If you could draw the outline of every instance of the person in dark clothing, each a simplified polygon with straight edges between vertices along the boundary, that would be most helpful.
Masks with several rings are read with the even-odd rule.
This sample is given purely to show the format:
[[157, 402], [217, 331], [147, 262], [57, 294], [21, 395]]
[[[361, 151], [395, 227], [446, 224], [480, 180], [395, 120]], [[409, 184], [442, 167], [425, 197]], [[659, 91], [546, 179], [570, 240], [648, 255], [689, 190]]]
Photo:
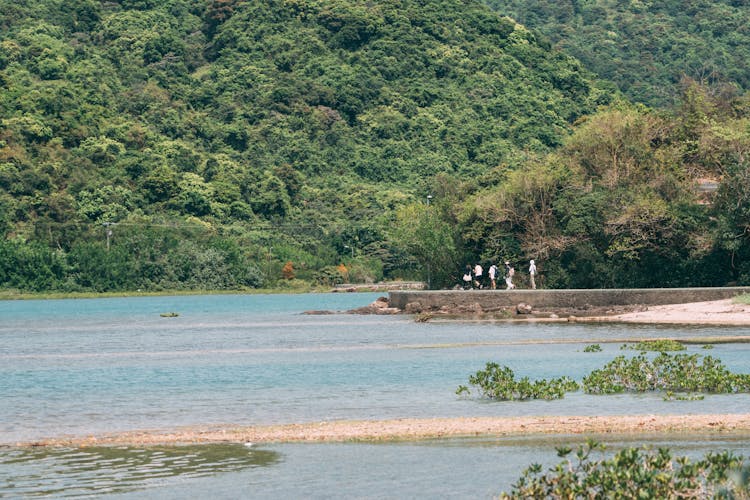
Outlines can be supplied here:
[[467, 263], [464, 273], [462, 277], [462, 283], [463, 289], [471, 289], [472, 287], [472, 270], [471, 266]]

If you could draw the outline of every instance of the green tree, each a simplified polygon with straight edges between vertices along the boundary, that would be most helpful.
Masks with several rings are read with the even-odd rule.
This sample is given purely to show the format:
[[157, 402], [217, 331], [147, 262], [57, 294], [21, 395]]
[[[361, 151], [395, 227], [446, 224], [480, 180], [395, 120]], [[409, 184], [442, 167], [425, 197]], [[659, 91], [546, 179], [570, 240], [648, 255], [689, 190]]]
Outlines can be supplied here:
[[439, 209], [430, 205], [420, 204], [413, 204], [398, 211], [393, 233], [397, 245], [402, 246], [416, 261], [416, 265], [423, 280], [432, 288], [450, 287], [458, 282], [461, 265], [459, 259], [459, 253], [456, 241], [459, 237], [456, 228], [441, 218]]

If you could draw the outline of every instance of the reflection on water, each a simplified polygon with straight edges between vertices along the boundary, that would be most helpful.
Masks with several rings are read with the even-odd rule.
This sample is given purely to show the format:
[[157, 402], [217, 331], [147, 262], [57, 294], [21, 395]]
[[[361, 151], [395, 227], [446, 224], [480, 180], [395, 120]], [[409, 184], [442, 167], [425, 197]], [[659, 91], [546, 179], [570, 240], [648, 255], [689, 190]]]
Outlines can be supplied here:
[[228, 445], [172, 446], [142, 448], [120, 447], [54, 448], [12, 448], [0, 449], [0, 467], [4, 472], [0, 487], [0, 497], [7, 495], [15, 497], [32, 496], [73, 496], [112, 493], [120, 493], [168, 485], [168, 478], [194, 478], [272, 465], [279, 461], [279, 453], [268, 450], [254, 449], [243, 445], [227, 444]]
[[[206, 498], [219, 499], [244, 497], [263, 498], [496, 498], [500, 492], [507, 491], [529, 465], [536, 462], [548, 469], [560, 462], [554, 448], [560, 446], [576, 447], [585, 441], [586, 436], [556, 436], [476, 437], [385, 442], [268, 444], [250, 447], [237, 444], [183, 446], [60, 448], [0, 448], [0, 499], [36, 496], [59, 497], [106, 496], [115, 495], [119, 498], [158, 498], [163, 499]], [[611, 435], [605, 438], [606, 451], [594, 458], [612, 455], [624, 447], [669, 448], [675, 458], [685, 456], [694, 461], [713, 451], [727, 451], [747, 457], [750, 453], [750, 442], [747, 435], [680, 436], [678, 442], [657, 434], [627, 437]]]

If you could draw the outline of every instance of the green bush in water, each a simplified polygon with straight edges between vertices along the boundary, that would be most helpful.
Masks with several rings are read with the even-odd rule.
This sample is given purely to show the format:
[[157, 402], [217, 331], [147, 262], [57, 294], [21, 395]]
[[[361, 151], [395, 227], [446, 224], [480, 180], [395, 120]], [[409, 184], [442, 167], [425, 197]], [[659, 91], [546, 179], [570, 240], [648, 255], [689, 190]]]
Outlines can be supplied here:
[[618, 452], [611, 458], [596, 459], [590, 455], [595, 451], [603, 451], [606, 447], [590, 439], [586, 444], [579, 447], [574, 458], [569, 458], [572, 448], [557, 448], [558, 456], [565, 459], [543, 475], [541, 465], [535, 464], [526, 469], [512, 488], [511, 493], [502, 493], [501, 498], [727, 498], [748, 498], [748, 465], [743, 465], [743, 457], [734, 455], [730, 452], [709, 453], [702, 459], [692, 462], [686, 457], [673, 457], [669, 449], [661, 448], [655, 451], [627, 448]]
[[[507, 401], [512, 400], [544, 399], [549, 400], [562, 398], [566, 392], [578, 390], [578, 384], [567, 376], [548, 380], [543, 379], [532, 381], [527, 377], [516, 380], [514, 373], [509, 367], [500, 365], [489, 361], [484, 370], [480, 370], [475, 374], [469, 377], [469, 383], [477, 388], [480, 395], [491, 399]], [[471, 392], [466, 386], [459, 386], [455, 393], [460, 394]]]
[[642, 341], [635, 344], [624, 344], [620, 349], [629, 349], [641, 351], [666, 352], [673, 351], [679, 351], [686, 350], [686, 347], [678, 341], [666, 339], [668, 340], [652, 340]]
[[679, 354], [672, 356], [666, 353], [661, 353], [652, 360], [641, 354], [629, 359], [624, 356], [619, 356], [602, 368], [593, 371], [583, 379], [583, 387], [585, 392], [593, 394], [610, 394], [626, 392], [664, 391], [677, 392], [727, 393], [750, 392], [750, 375], [732, 373], [716, 358], [709, 356]]
[[[583, 391], [590, 394], [612, 394], [631, 392], [663, 391], [667, 400], [691, 400], [702, 399], [701, 393], [750, 393], [750, 374], [736, 374], [729, 371], [719, 359], [709, 356], [681, 354], [671, 355], [663, 352], [650, 360], [644, 352], [629, 359], [621, 354], [602, 368], [594, 370], [582, 380]], [[469, 384], [475, 387], [480, 396], [500, 401], [538, 399], [562, 399], [565, 393], [575, 391], [582, 388], [577, 382], [566, 376], [548, 380], [544, 379], [532, 381], [527, 377], [517, 380], [511, 368], [492, 362], [487, 362], [484, 370], [480, 370], [469, 377]], [[472, 393], [468, 386], [460, 385], [455, 392], [460, 395]]]

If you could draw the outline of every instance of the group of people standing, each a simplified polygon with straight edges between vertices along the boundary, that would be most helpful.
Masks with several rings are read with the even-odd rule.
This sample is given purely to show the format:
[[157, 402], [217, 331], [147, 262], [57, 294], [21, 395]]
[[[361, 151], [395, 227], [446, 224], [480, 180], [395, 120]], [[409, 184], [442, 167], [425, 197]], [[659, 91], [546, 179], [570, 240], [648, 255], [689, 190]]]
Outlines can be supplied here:
[[[499, 276], [499, 269], [494, 263], [490, 266], [487, 272], [487, 278], [485, 278], [483, 267], [478, 263], [473, 266], [467, 264], [462, 279], [464, 289], [481, 289], [487, 286], [486, 280], [488, 279], [490, 289], [496, 289], [496, 281]], [[515, 272], [514, 267], [506, 259], [504, 266], [503, 278], [506, 284], [506, 289], [508, 290], [516, 288], [513, 279]], [[532, 289], [536, 289], [535, 277], [537, 273], [537, 269], [533, 258], [529, 264], [530, 285]]]

